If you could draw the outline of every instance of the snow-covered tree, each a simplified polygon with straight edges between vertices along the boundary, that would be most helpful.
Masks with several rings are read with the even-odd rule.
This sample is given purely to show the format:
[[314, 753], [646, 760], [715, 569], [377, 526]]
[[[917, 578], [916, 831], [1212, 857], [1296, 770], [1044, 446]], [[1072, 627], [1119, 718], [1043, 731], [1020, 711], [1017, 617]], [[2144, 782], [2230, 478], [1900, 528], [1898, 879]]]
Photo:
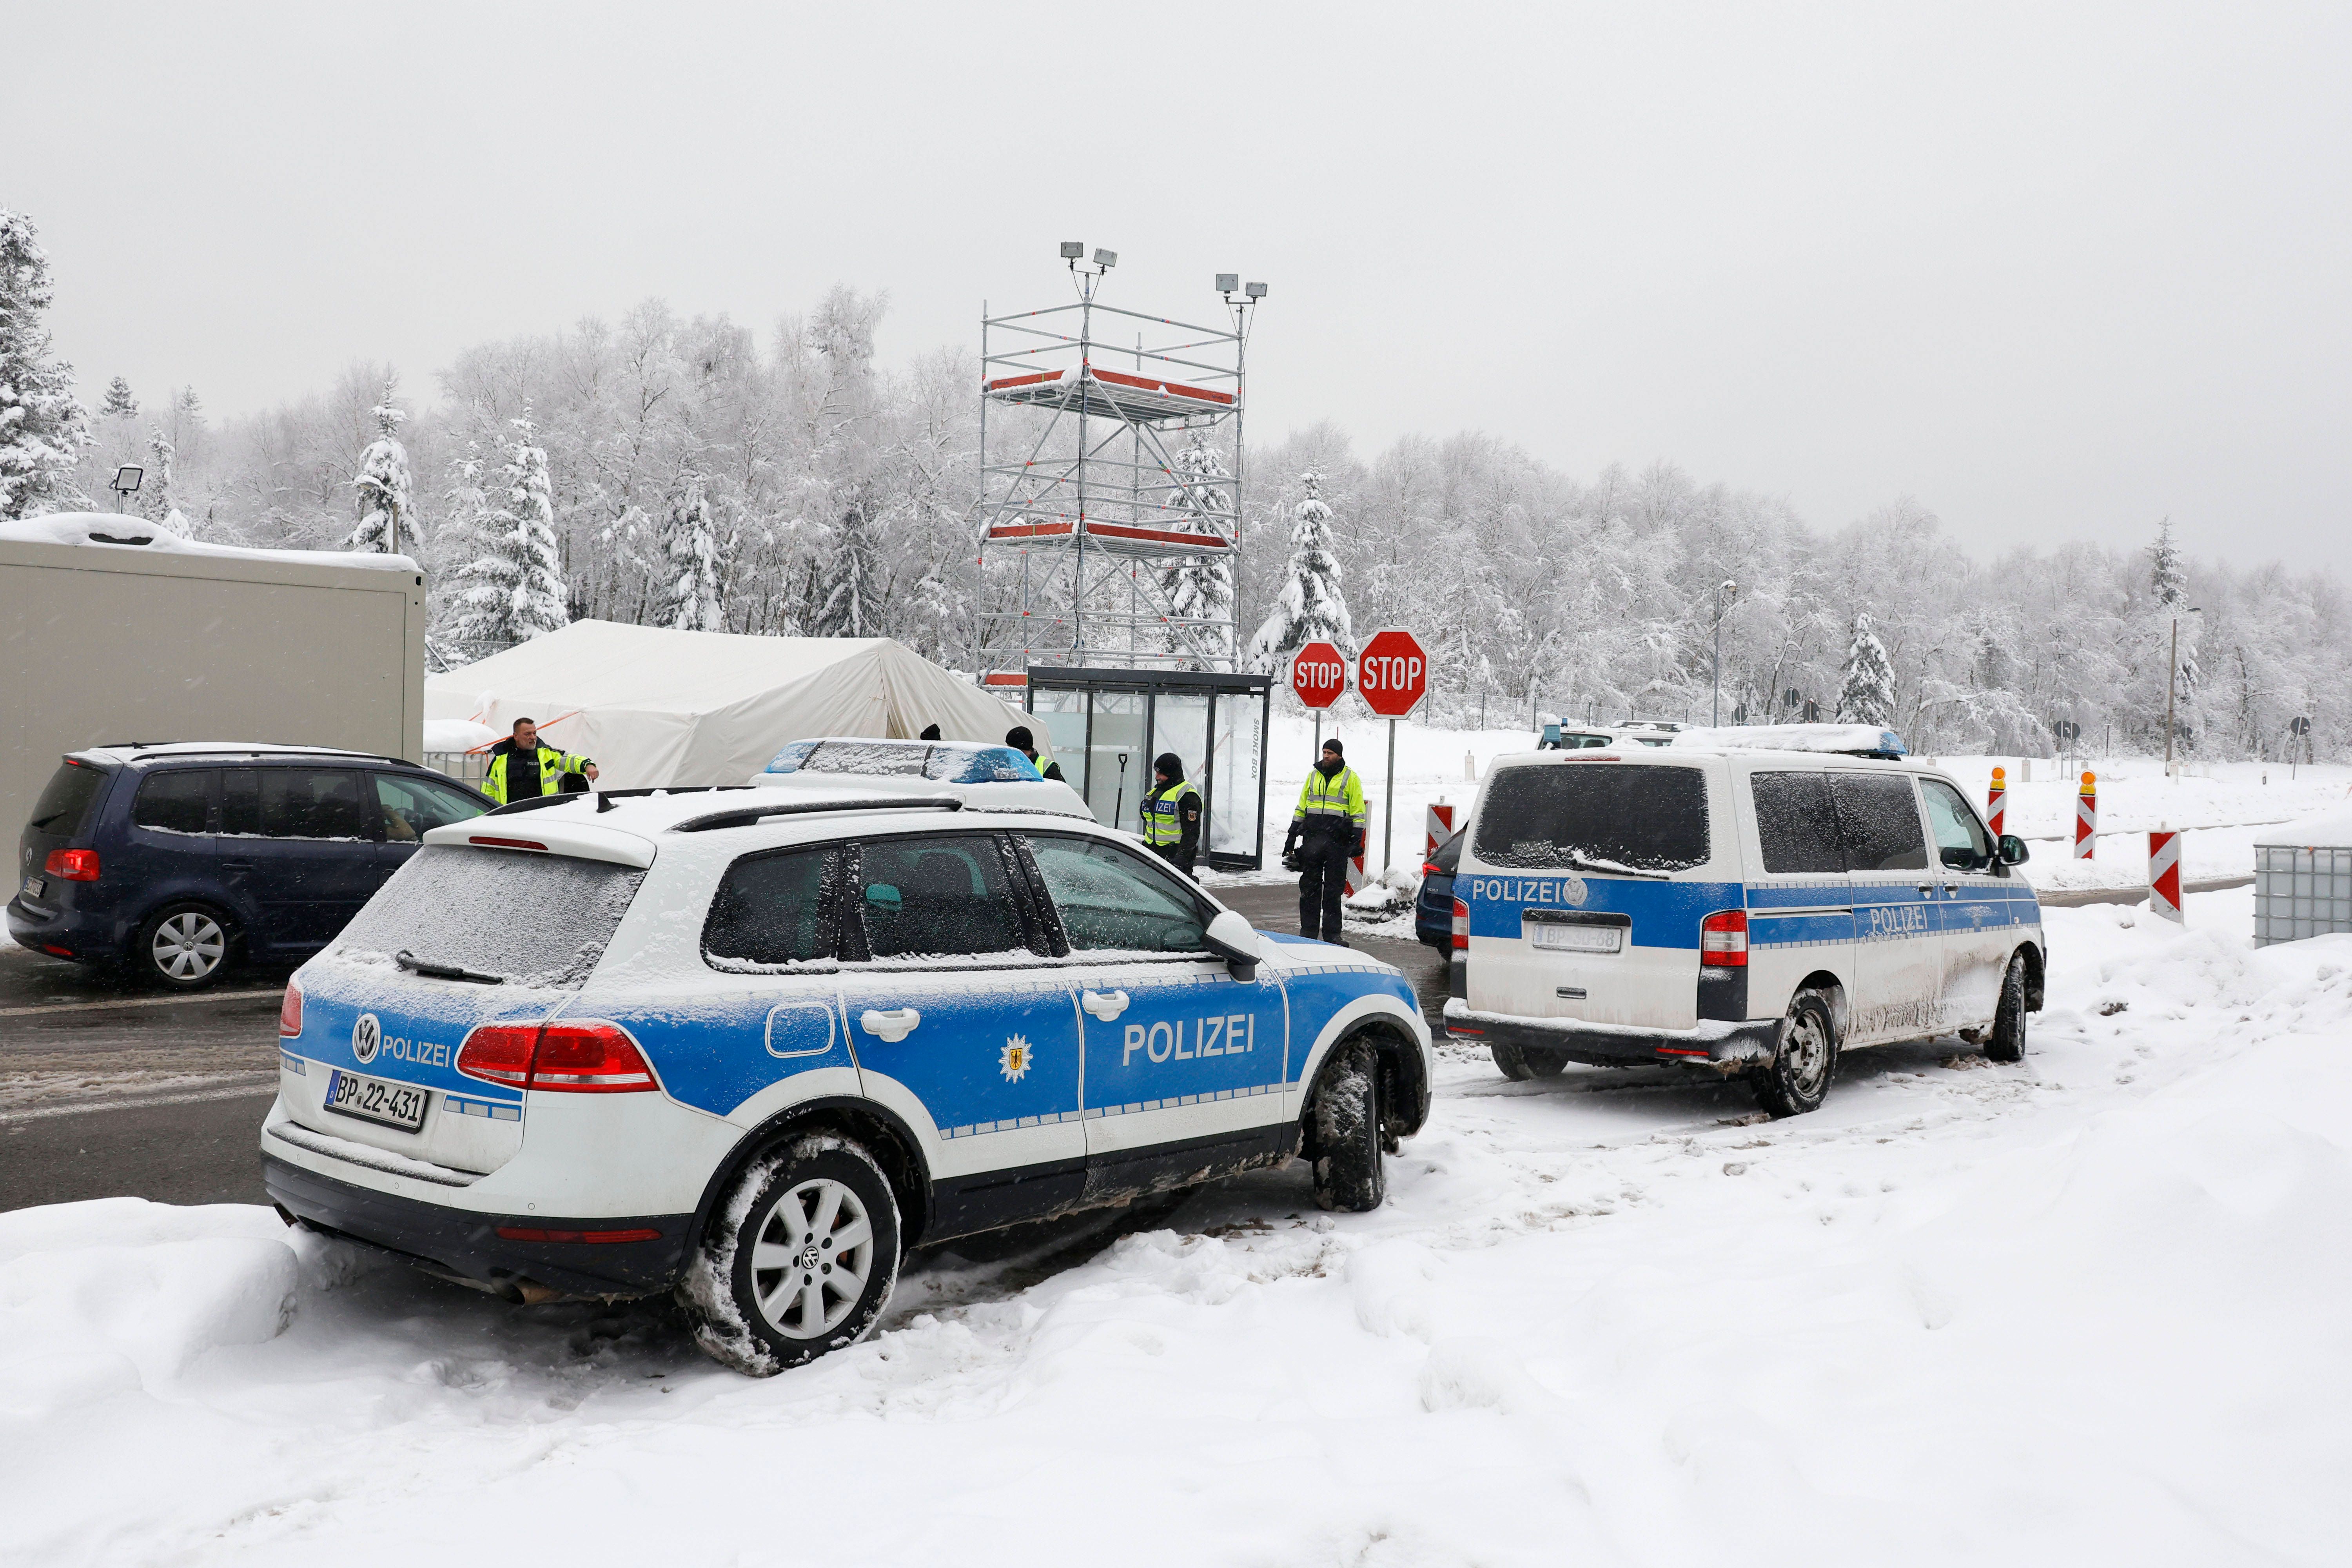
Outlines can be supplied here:
[[509, 422], [515, 434], [505, 445], [506, 458], [499, 479], [487, 490], [481, 487], [479, 457], [470, 456], [459, 465], [459, 493], [473, 501], [476, 512], [470, 529], [478, 553], [458, 571], [454, 612], [442, 636], [459, 642], [509, 646], [567, 626], [571, 619], [553, 523], [549, 465], [545, 450], [535, 441], [535, 426], [527, 414]]
[[41, 319], [53, 299], [48, 260], [37, 243], [35, 226], [20, 214], [0, 206], [0, 520], [16, 519], [89, 502], [71, 477], [84, 447], [90, 444], [88, 413], [74, 393], [72, 365], [50, 358], [50, 340]]
[[190, 537], [193, 528], [177, 505], [177, 483], [174, 468], [176, 448], [160, 428], [152, 428], [148, 447], [148, 462], [137, 500], [141, 514], [178, 537]]
[[1331, 526], [1332, 508], [1320, 498], [1321, 474], [1311, 469], [1300, 478], [1307, 494], [1295, 510], [1288, 571], [1274, 607], [1253, 638], [1249, 656], [1252, 668], [1269, 673], [1283, 657], [1313, 640], [1328, 639], [1350, 657], [1354, 651], [1352, 622], [1341, 587], [1341, 567], [1334, 552]]
[[1892, 662], [1866, 611], [1855, 614], [1836, 706], [1836, 721], [1843, 723], [1886, 725], [1893, 723], [1895, 704], [1895, 676]]
[[[1175, 455], [1178, 482], [1168, 503], [1178, 511], [1184, 531], [1213, 532], [1230, 542], [1235, 537], [1231, 500], [1231, 476], [1216, 449], [1198, 440]], [[1223, 551], [1216, 555], [1181, 557], [1162, 569], [1162, 585], [1174, 617], [1184, 620], [1232, 621], [1234, 590], [1232, 552]], [[1231, 654], [1228, 631], [1171, 627], [1167, 646], [1173, 651], [1197, 649], [1221, 665]]]
[[833, 547], [824, 562], [819, 582], [820, 602], [810, 629], [814, 636], [863, 637], [881, 635], [884, 622], [878, 599], [881, 589], [878, 552], [864, 499], [856, 498], [845, 509], [835, 527]]
[[391, 403], [392, 386], [386, 385], [384, 400], [371, 411], [380, 432], [362, 455], [356, 478], [352, 481], [362, 518], [343, 546], [353, 552], [414, 552], [419, 544], [412, 479], [407, 453], [397, 434], [406, 414]]
[[139, 405], [125, 378], [119, 374], [111, 378], [106, 390], [100, 414], [104, 417], [135, 417], [139, 412]]
[[2150, 582], [2151, 591], [2158, 603], [2167, 607], [2186, 604], [2188, 584], [2186, 567], [2181, 552], [2173, 541], [2171, 525], [2168, 515], [2160, 521], [2158, 538], [2147, 552], [2151, 561]]
[[690, 473], [683, 475], [669, 499], [660, 533], [661, 579], [652, 604], [652, 624], [683, 630], [725, 631], [722, 553], [702, 477]]

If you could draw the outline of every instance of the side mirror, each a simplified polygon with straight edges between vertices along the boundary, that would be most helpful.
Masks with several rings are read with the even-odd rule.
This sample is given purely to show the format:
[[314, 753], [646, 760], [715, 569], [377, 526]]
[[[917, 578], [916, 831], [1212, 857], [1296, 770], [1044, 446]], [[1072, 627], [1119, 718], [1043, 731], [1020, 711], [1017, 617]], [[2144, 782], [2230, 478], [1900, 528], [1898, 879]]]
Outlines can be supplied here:
[[1206, 945], [1224, 958], [1234, 979], [1245, 983], [1255, 979], [1262, 951], [1259, 936], [1244, 917], [1236, 911], [1225, 910], [1215, 916], [1206, 928], [1204, 937]]
[[2012, 866], [2023, 863], [2029, 858], [2030, 851], [2024, 840], [2016, 836], [2003, 834], [1999, 840], [1998, 856], [2002, 864]]

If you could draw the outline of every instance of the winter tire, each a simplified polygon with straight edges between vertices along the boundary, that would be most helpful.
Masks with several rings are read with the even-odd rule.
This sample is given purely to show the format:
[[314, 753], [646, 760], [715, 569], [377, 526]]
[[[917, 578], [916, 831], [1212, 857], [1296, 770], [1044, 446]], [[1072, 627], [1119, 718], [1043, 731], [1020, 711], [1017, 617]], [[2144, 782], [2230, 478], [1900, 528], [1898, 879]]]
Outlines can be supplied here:
[[2026, 962], [2021, 953], [2011, 959], [2001, 985], [1995, 1022], [1984, 1038], [1983, 1054], [1990, 1060], [2001, 1062], [2021, 1061], [2026, 1050], [2027, 1030]]
[[834, 1135], [811, 1133], [757, 1160], [738, 1178], [689, 1265], [677, 1292], [701, 1349], [719, 1362], [748, 1375], [769, 1376], [854, 1343], [870, 1331], [894, 1288], [900, 1259], [899, 1215], [893, 1192], [875, 1160], [862, 1146]]
[[1318, 1206], [1325, 1210], [1360, 1213], [1379, 1208], [1386, 1196], [1378, 1093], [1378, 1057], [1371, 1047], [1360, 1041], [1344, 1043], [1336, 1048], [1319, 1078], [1307, 1111], [1312, 1142], [1314, 1190]]
[[1798, 991], [1781, 1025], [1775, 1054], [1770, 1062], [1754, 1070], [1753, 1081], [1759, 1105], [1776, 1117], [1812, 1112], [1822, 1103], [1835, 1071], [1838, 1051], [1834, 1013], [1828, 997], [1817, 989]]
[[152, 915], [138, 931], [131, 956], [133, 966], [148, 978], [173, 990], [194, 990], [212, 984], [224, 972], [229, 956], [230, 942], [226, 922], [215, 910], [198, 903], [170, 904]]
[[1543, 1047], [1496, 1044], [1490, 1047], [1496, 1064], [1505, 1077], [1515, 1081], [1529, 1081], [1560, 1076], [1567, 1065], [1567, 1058], [1558, 1051]]

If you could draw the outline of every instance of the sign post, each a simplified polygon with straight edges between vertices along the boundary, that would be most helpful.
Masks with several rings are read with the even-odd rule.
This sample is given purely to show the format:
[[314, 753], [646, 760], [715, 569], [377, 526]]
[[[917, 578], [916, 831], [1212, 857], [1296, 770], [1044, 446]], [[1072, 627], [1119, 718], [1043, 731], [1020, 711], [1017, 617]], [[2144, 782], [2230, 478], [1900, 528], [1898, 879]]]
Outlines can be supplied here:
[[2094, 858], [2097, 822], [2096, 781], [2095, 772], [2084, 771], [2081, 777], [2074, 839], [2074, 858], [2085, 860]]
[[1988, 802], [1988, 827], [1996, 840], [2005, 833], [2005, 816], [2006, 776], [2004, 768], [1997, 765], [1991, 771]]
[[1316, 754], [1320, 754], [1322, 714], [1337, 702], [1347, 688], [1347, 663], [1339, 649], [1327, 639], [1306, 643], [1291, 657], [1288, 678], [1292, 689], [1302, 703], [1316, 715]]
[[2158, 830], [2149, 832], [2149, 905], [2152, 912], [2185, 926], [2179, 866], [2179, 832]]
[[1437, 849], [1454, 835], [1455, 808], [1442, 800], [1428, 806], [1425, 828], [1426, 840], [1424, 851], [1424, 860], [1433, 856]]
[[1372, 713], [1389, 720], [1388, 755], [1388, 784], [1384, 800], [1383, 870], [1391, 861], [1395, 774], [1396, 722], [1422, 701], [1428, 689], [1428, 656], [1412, 633], [1399, 628], [1385, 628], [1374, 633], [1365, 643], [1358, 661], [1357, 689]]

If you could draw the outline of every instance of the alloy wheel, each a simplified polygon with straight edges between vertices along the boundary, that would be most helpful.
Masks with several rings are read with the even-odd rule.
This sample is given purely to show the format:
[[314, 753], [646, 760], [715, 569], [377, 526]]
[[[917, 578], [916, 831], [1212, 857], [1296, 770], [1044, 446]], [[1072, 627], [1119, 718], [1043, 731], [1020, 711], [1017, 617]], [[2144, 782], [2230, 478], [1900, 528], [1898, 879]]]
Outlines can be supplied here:
[[779, 1198], [759, 1228], [751, 1260], [752, 1285], [762, 1313], [778, 1331], [796, 1339], [813, 1339], [840, 1325], [864, 1295], [875, 1258], [874, 1229], [864, 1205], [851, 1187], [825, 1177], [799, 1184]]

